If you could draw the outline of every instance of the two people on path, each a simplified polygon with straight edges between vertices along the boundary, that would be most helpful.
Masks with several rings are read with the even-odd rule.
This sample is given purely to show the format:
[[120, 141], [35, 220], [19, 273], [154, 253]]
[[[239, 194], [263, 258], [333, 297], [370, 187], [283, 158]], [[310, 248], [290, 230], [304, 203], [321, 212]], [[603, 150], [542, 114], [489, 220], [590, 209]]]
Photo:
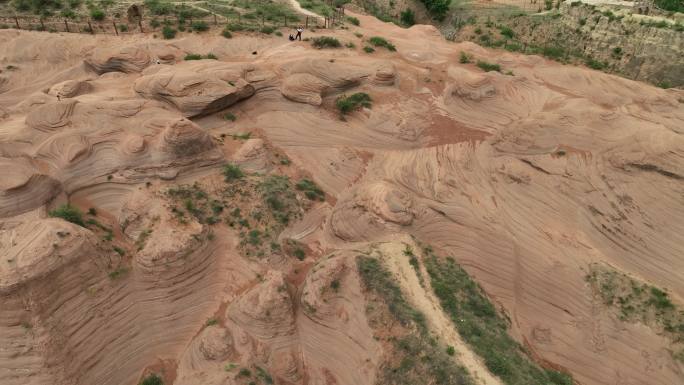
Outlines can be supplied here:
[[294, 37], [291, 33], [288, 38], [292, 41], [299, 39], [300, 42], [302, 39], [301, 35], [302, 36], [303, 29], [300, 25], [296, 30], [296, 34]]

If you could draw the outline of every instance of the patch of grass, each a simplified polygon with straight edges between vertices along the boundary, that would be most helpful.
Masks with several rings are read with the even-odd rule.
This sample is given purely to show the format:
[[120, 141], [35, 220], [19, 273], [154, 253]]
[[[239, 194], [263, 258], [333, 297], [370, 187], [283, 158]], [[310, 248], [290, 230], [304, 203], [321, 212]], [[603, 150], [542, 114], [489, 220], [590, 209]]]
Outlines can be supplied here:
[[344, 115], [356, 110], [362, 107], [370, 108], [372, 104], [372, 99], [368, 94], [364, 93], [356, 93], [349, 96], [340, 96], [336, 101], [336, 105], [340, 112]]
[[400, 13], [400, 21], [402, 25], [409, 27], [414, 25], [415, 23], [415, 13], [410, 9], [406, 9]]
[[459, 59], [459, 63], [464, 64], [470, 63], [472, 61], [472, 57], [466, 53], [462, 51], [460, 53]]
[[269, 208], [275, 219], [282, 224], [287, 224], [294, 211], [296, 207], [296, 196], [293, 191], [291, 183], [288, 177], [283, 175], [269, 175], [257, 186], [260, 192], [263, 200]]
[[360, 22], [358, 18], [350, 16], [345, 17], [346, 21], [356, 26], [359, 26], [360, 24]]
[[478, 284], [450, 257], [445, 260], [439, 259], [431, 252], [423, 259], [431, 281], [432, 287], [445, 312], [451, 319], [462, 337], [484, 361], [487, 368], [507, 385], [545, 384], [572, 385], [573, 381], [569, 375], [540, 367], [527, 356], [523, 347], [508, 335], [509, 321], [499, 315]]
[[176, 37], [177, 31], [177, 30], [167, 25], [165, 25], [162, 30], [162, 34], [164, 39], [172, 39]]
[[303, 192], [308, 199], [313, 200], [321, 200], [321, 201], [325, 199], [325, 194], [314, 182], [306, 178], [299, 181], [296, 185], [296, 189]]
[[109, 278], [113, 280], [119, 278], [128, 272], [128, 269], [124, 267], [121, 267], [108, 273]]
[[243, 133], [233, 134], [232, 137], [233, 139], [238, 140], [245, 140], [250, 139], [251, 135], [251, 132], [246, 132], [248, 133]]
[[454, 356], [455, 354], [455, 348], [452, 346], [447, 346], [446, 353], [450, 356]]
[[229, 23], [231, 24], [227, 24], [225, 28], [226, 30], [234, 32], [241, 31], [245, 30], [245, 26], [243, 24], [237, 23]]
[[466, 369], [457, 365], [442, 346], [431, 336], [424, 315], [412, 307], [404, 297], [403, 293], [391, 274], [378, 259], [369, 256], [361, 255], [356, 258], [357, 269], [365, 290], [371, 294], [366, 308], [370, 325], [376, 329], [385, 330], [389, 322], [399, 321], [401, 328], [393, 327], [392, 339], [394, 348], [378, 375], [377, 383], [382, 384], [408, 385], [421, 384], [466, 385], [474, 384]]
[[267, 371], [262, 368], [257, 366], [256, 369], [256, 375], [263, 383], [267, 385], [271, 385], [274, 383], [273, 379]]
[[224, 29], [221, 33], [222, 36], [227, 39], [232, 38], [232, 34], [230, 30], [226, 29]]
[[204, 21], [199, 20], [201, 21], [193, 21], [190, 27], [193, 31], [198, 32], [203, 32], [209, 30], [209, 25]]
[[369, 39], [369, 43], [376, 47], [383, 47], [389, 50], [390, 51], [396, 51], [396, 48], [392, 43], [385, 39], [381, 37], [377, 36], [374, 36]]
[[251, 377], [251, 371], [247, 368], [241, 368], [239, 372], [238, 371], [238, 376], [241, 377]]
[[163, 382], [162, 378], [160, 377], [156, 374], [150, 374], [141, 381], [139, 385], [164, 385]]
[[369, 46], [364, 46], [363, 48], [364, 52], [368, 53], [372, 53], [375, 52], [375, 49]]
[[606, 63], [604, 62], [599, 61], [590, 57], [589, 57], [585, 59], [585, 64], [589, 67], [596, 70], [602, 70], [606, 67]]
[[264, 26], [260, 28], [259, 32], [263, 33], [264, 34], [272, 34], [275, 30], [275, 28], [271, 26]]
[[500, 65], [480, 60], [478, 60], [476, 64], [477, 66], [478, 67], [486, 72], [496, 71], [499, 72], [501, 71]]
[[305, 252], [302, 248], [298, 247], [294, 249], [293, 254], [297, 259], [301, 261], [305, 259], [305, 256], [306, 258]]
[[90, 16], [93, 20], [98, 21], [103, 21], [105, 18], [105, 12], [101, 9], [96, 8], [90, 11]]
[[228, 112], [223, 115], [223, 119], [229, 121], [233, 122], [236, 121], [237, 117], [232, 113], [230, 112]]
[[218, 324], [218, 320], [215, 318], [209, 318], [205, 323], [206, 326], [211, 326], [216, 325]]
[[506, 26], [501, 26], [500, 29], [500, 34], [510, 39], [514, 38], [515, 34], [513, 30], [510, 28]]
[[236, 181], [234, 180], [242, 179], [245, 175], [241, 168], [237, 165], [231, 164], [227, 164], [223, 169], [223, 174], [227, 182]]
[[340, 42], [336, 38], [327, 36], [319, 36], [321, 37], [317, 37], [313, 38], [312, 42], [312, 46], [316, 48], [322, 49], [323, 48], [338, 48], [342, 46]]
[[120, 256], [124, 256], [125, 254], [125, 250], [117, 246], [113, 246], [113, 250], [119, 254]]
[[49, 216], [55, 218], [61, 218], [67, 221], [78, 225], [86, 228], [83, 218], [83, 213], [77, 208], [67, 203], [67, 204], [62, 205], [48, 213]]
[[348, 48], [352, 49], [356, 47], [356, 46], [353, 42], [349, 42], [345, 44], [345, 47]]

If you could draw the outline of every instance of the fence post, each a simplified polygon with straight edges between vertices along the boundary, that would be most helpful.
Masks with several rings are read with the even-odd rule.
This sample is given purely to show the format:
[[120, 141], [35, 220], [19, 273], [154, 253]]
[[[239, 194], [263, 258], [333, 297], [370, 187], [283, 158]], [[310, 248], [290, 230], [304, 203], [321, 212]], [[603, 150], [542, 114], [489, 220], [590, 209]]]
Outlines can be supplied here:
[[64, 19], [65, 26], [66, 32], [70, 32], [68, 24], [67, 19]]
[[305, 27], [307, 29], [308, 29], [309, 17], [310, 16], [306, 16]]
[[118, 30], [116, 24], [116, 23], [113, 19], [112, 21], [116, 35], [117, 36], [119, 35]]
[[217, 17], [215, 13], [213, 15], [215, 27], [217, 24]]
[[20, 28], [17, 16], [14, 16], [15, 22], [17, 29], [21, 29]]
[[141, 18], [138, 19], [139, 28], [141, 33], [144, 32], [143, 29], [142, 25]]
[[90, 19], [88, 19], [88, 23], [89, 29], [91, 34], [94, 34], [95, 33], [93, 28], [92, 27]]
[[41, 16], [40, 18], [39, 21], [40, 19], [41, 28], [44, 32], [45, 30], [45, 26], [43, 20], [43, 19]]

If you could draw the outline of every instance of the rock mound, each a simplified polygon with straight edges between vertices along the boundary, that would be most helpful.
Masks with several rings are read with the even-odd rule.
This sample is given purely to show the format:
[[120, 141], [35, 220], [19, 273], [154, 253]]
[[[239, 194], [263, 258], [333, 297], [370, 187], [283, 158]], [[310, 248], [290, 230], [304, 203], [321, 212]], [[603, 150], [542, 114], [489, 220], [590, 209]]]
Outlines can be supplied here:
[[281, 87], [281, 93], [287, 98], [294, 101], [316, 105], [320, 105], [322, 94], [329, 90], [343, 90], [360, 84], [361, 80], [369, 76], [369, 71], [358, 68], [348, 63], [342, 64], [320, 59], [307, 59], [288, 64], [288, 74]]
[[86, 65], [90, 66], [97, 74], [103, 74], [109, 72], [120, 72], [129, 73], [140, 72], [146, 67], [151, 64], [151, 58], [149, 52], [144, 48], [133, 46], [118, 48], [97, 48], [90, 57], [85, 60]]
[[46, 175], [42, 174], [30, 161], [25, 158], [0, 158], [0, 170], [2, 170], [2, 176], [0, 179], [0, 218], [14, 216], [41, 206], [50, 200], [58, 194], [61, 188], [59, 182]]
[[384, 62], [377, 66], [374, 74], [372, 78], [372, 82], [376, 85], [380, 85], [389, 86], [394, 84], [396, 75], [396, 70], [394, 65], [390, 62]]
[[31, 110], [28, 114], [25, 121], [28, 126], [39, 131], [46, 132], [54, 131], [71, 123], [71, 117], [78, 102], [74, 100], [66, 100], [68, 101], [54, 102], [45, 104]]
[[143, 76], [134, 83], [134, 90], [143, 97], [149, 99], [159, 100], [169, 104], [180, 111], [185, 117], [193, 117], [210, 114], [226, 108], [241, 100], [252, 96], [255, 92], [254, 87], [241, 78], [232, 77], [235, 80], [226, 80], [224, 75], [219, 72], [224, 68], [220, 65], [214, 69], [218, 72], [213, 74], [203, 63], [195, 66], [189, 65], [181, 67], [167, 67], [159, 69], [155, 73]]
[[188, 119], [180, 118], [169, 123], [160, 136], [160, 145], [162, 152], [171, 153], [179, 157], [191, 156], [211, 149], [215, 146], [210, 136], [194, 123]]
[[230, 319], [253, 335], [263, 339], [292, 334], [295, 329], [293, 304], [281, 271], [271, 270], [266, 275], [263, 281], [247, 292], [229, 307], [227, 314]]
[[65, 98], [71, 98], [88, 92], [91, 87], [89, 83], [84, 81], [72, 80], [68, 80], [54, 85], [49, 89], [48, 94]]

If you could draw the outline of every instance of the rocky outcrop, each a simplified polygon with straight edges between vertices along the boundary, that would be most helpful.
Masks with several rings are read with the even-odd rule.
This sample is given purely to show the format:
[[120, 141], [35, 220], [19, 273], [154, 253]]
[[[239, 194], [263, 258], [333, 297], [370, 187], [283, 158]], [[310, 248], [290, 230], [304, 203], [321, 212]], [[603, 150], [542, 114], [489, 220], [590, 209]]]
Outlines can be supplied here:
[[169, 104], [180, 111], [185, 117], [194, 117], [208, 114], [222, 110], [254, 94], [254, 87], [242, 78], [234, 76], [220, 63], [210, 65], [200, 63], [181, 66], [166, 67], [141, 77], [134, 84], [134, 90], [144, 98], [159, 100]]
[[62, 190], [59, 182], [39, 171], [37, 167], [30, 161], [24, 158], [0, 158], [0, 170], [2, 170], [2, 176], [0, 179], [0, 218], [17, 215], [41, 206], [57, 195]]
[[146, 67], [151, 64], [151, 58], [150, 53], [146, 49], [136, 46], [127, 46], [120, 48], [112, 48], [106, 47], [98, 48], [85, 60], [85, 64], [94, 70], [97, 74], [103, 74], [109, 72], [120, 72], [129, 73], [140, 72]]

